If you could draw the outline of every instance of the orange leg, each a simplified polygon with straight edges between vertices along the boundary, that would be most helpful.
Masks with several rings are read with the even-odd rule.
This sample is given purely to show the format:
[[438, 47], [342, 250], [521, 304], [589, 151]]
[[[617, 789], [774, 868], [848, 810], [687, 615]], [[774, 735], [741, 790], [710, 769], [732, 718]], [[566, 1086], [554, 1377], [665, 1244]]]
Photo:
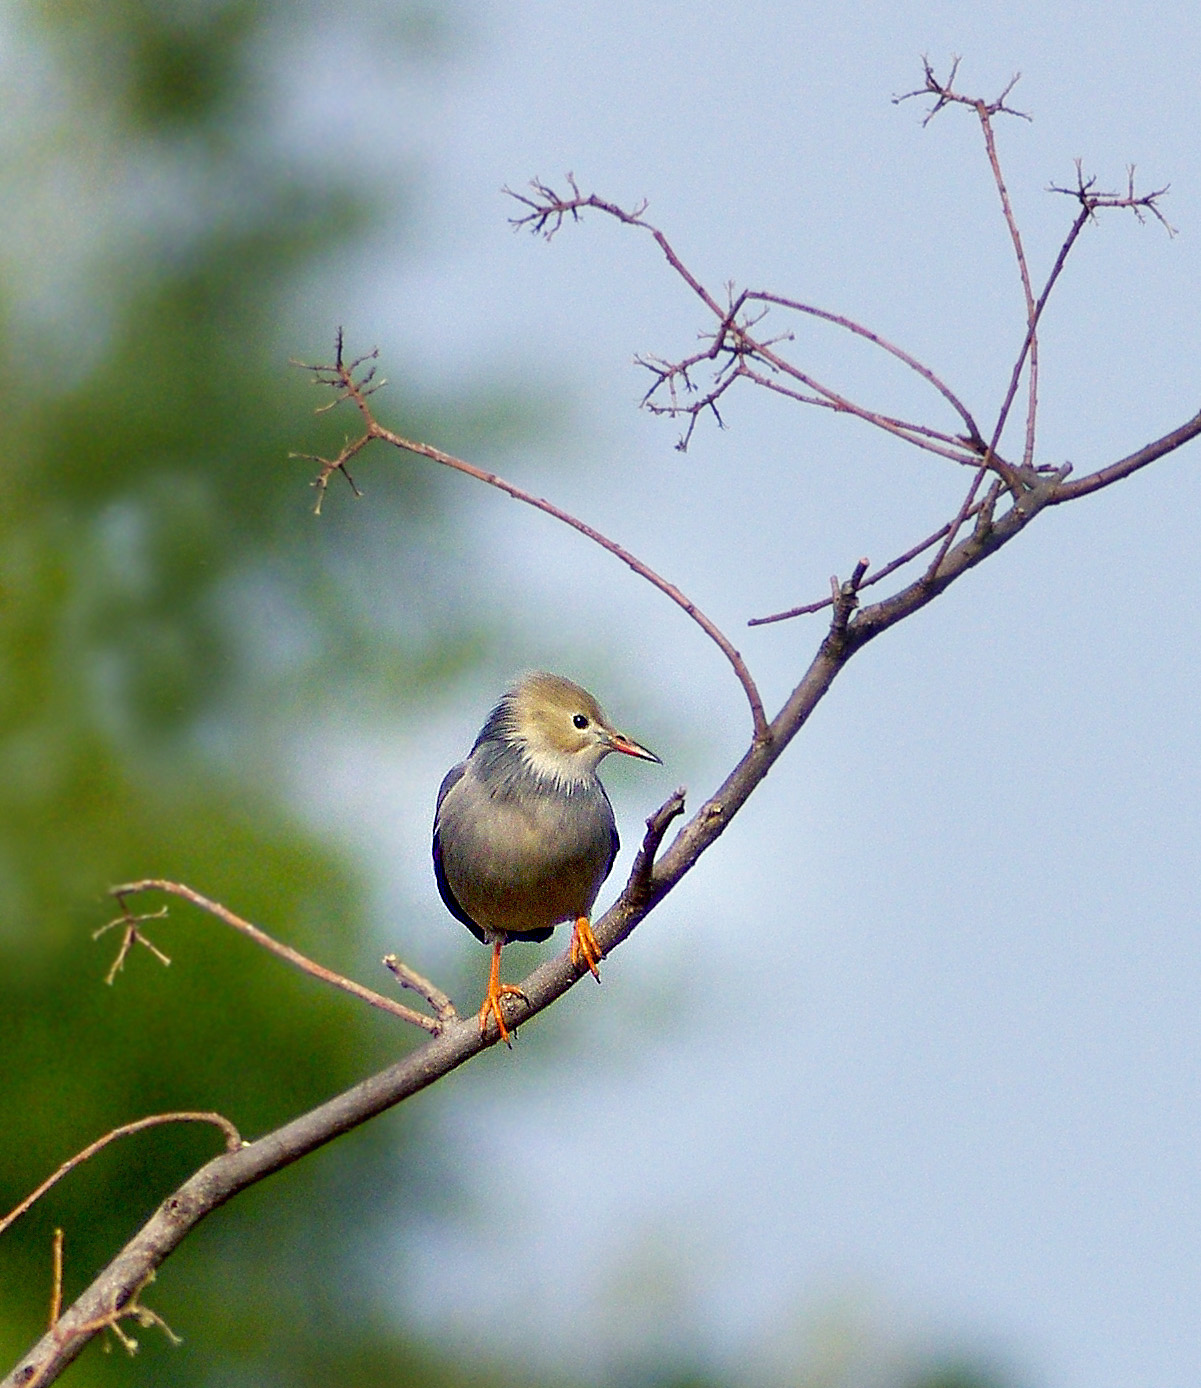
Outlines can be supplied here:
[[602, 952], [591, 928], [589, 920], [585, 915], [576, 920], [573, 930], [570, 949], [571, 962], [578, 967], [582, 964], [586, 965], [599, 983], [600, 979], [598, 966], [602, 956]]
[[511, 1047], [510, 1035], [505, 1022], [501, 1000], [505, 996], [515, 996], [527, 1001], [526, 994], [517, 986], [501, 984], [499, 978], [501, 952], [503, 948], [503, 942], [494, 942], [488, 991], [479, 1011], [478, 1018], [481, 1036], [486, 1034], [489, 1018], [495, 1018], [500, 1037], [506, 1045]]

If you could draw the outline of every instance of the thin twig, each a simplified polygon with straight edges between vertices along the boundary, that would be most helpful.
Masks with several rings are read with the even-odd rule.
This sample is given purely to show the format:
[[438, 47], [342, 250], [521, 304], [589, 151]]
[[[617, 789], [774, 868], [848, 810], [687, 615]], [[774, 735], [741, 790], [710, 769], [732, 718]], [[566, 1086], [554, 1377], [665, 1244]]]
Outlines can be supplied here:
[[[998, 157], [991, 118], [993, 108], [978, 100], [975, 107], [984, 137], [987, 154], [1016, 259], [1026, 308], [1027, 329], [1023, 351], [1029, 362], [1027, 411], [1023, 466], [1032, 467], [1034, 456], [1038, 393], [1038, 348], [1037, 329], [1038, 317], [1029, 270], [1020, 233]], [[990, 453], [999, 447], [1012, 397], [1005, 402], [999, 414], [990, 443]]]
[[13, 1223], [66, 1175], [115, 1140], [140, 1132], [149, 1128], [175, 1122], [200, 1122], [217, 1126], [225, 1134], [227, 1151], [236, 1151], [243, 1143], [235, 1126], [221, 1114], [213, 1112], [175, 1112], [149, 1116], [114, 1129], [72, 1156], [7, 1215], [0, 1220], [0, 1234], [4, 1233]]
[[147, 891], [158, 890], [177, 896], [200, 908], [246, 936], [258, 945], [302, 971], [371, 1005], [435, 1034], [441, 1026], [436, 1019], [388, 998], [309, 959], [298, 951], [274, 939], [259, 928], [235, 914], [226, 907], [205, 897], [184, 884], [161, 879], [147, 879], [112, 888], [110, 892], [126, 911], [125, 897]]
[[901, 361], [935, 388], [959, 415], [967, 430], [967, 441], [974, 446], [984, 448], [984, 441], [971, 413], [947, 384], [930, 369], [903, 349], [850, 318], [767, 291], [751, 291], [745, 296], [748, 300], [774, 304], [827, 321], [871, 342]]
[[655, 856], [672, 821], [684, 813], [686, 790], [681, 785], [646, 821], [646, 832], [635, 858], [628, 883], [627, 892], [633, 899], [640, 899], [650, 889]]
[[433, 1007], [440, 1023], [444, 1024], [458, 1019], [458, 1014], [449, 996], [430, 981], [405, 964], [394, 953], [383, 956], [382, 962], [397, 979], [401, 986], [417, 992], [421, 996]]
[[56, 1228], [53, 1235], [52, 1252], [52, 1295], [48, 1323], [48, 1328], [52, 1331], [57, 1324], [61, 1313], [62, 1301], [63, 1267], [63, 1252], [64, 1232], [62, 1228]]
[[991, 102], [961, 94], [953, 89], [960, 59], [955, 57], [946, 81], [938, 79], [928, 58], [923, 56], [924, 87], [894, 98], [897, 103], [919, 96], [933, 95], [936, 102], [923, 120], [923, 126], [948, 105], [955, 104], [971, 107], [979, 121], [994, 182], [1001, 202], [1003, 215], [1014, 252], [1024, 297], [1027, 332], [1012, 385], [1000, 409], [986, 455], [994, 454], [999, 446], [1023, 364], [1029, 361], [1028, 400], [1023, 466], [1031, 467], [1034, 455], [1037, 406], [1038, 367], [1035, 300], [1022, 240], [997, 153], [992, 120], [999, 113], [1030, 120], [1028, 114], [1008, 106], [1005, 101], [1021, 76], [1016, 73], [998, 98]]
[[[870, 578], [864, 578], [859, 587], [866, 588], [881, 581], [919, 556], [951, 531], [953, 522], [949, 522], [873, 573]], [[749, 619], [747, 625], [752, 626], [766, 625], [800, 616], [814, 614], [830, 606], [834, 598], [828, 596], [819, 600], [762, 617]], [[978, 505], [967, 513], [968, 518], [980, 509]]]
[[979, 451], [959, 438], [872, 411], [838, 394], [790, 364], [784, 358], [767, 347], [757, 349], [755, 354], [775, 371], [799, 381], [810, 389], [820, 393], [821, 398], [806, 397], [740, 362], [736, 373], [767, 390], [804, 403], [826, 407], [840, 413], [849, 414], [909, 444], [962, 465], [975, 466], [979, 461]]
[[976, 495], [986, 475], [987, 469], [983, 463], [977, 470], [955, 517], [947, 528], [947, 532], [926, 572], [926, 581], [931, 581], [937, 576], [940, 565], [954, 542], [963, 524], [970, 513], [975, 502]]

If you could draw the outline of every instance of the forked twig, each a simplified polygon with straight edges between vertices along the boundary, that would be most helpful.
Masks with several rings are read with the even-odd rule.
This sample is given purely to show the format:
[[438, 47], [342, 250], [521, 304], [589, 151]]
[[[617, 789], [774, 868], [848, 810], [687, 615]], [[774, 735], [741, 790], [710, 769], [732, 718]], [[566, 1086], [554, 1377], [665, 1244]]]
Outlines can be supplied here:
[[140, 944], [145, 948], [166, 967], [171, 965], [171, 959], [146, 937], [139, 927], [147, 921], [165, 919], [169, 909], [165, 906], [156, 911], [135, 916], [126, 911], [122, 902], [123, 914], [91, 932], [94, 941], [112, 929], [120, 927], [122, 931], [122, 941], [104, 982], [111, 987], [118, 972], [123, 970], [127, 957], [135, 944]]

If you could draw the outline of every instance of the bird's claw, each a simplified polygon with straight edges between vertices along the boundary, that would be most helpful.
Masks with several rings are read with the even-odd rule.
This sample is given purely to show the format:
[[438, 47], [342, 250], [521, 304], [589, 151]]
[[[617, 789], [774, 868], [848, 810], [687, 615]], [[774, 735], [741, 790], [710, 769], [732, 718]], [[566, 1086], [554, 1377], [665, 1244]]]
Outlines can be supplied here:
[[521, 988], [514, 985], [498, 984], [490, 988], [479, 1010], [478, 1019], [481, 1037], [486, 1037], [489, 1019], [495, 1019], [500, 1039], [511, 1049], [512, 1043], [503, 1013], [502, 998], [506, 996], [516, 996], [528, 1005], [529, 999]]
[[579, 967], [585, 964], [599, 983], [600, 979], [598, 966], [603, 955], [587, 917], [581, 917], [576, 920], [572, 935], [570, 949], [570, 957], [574, 966]]

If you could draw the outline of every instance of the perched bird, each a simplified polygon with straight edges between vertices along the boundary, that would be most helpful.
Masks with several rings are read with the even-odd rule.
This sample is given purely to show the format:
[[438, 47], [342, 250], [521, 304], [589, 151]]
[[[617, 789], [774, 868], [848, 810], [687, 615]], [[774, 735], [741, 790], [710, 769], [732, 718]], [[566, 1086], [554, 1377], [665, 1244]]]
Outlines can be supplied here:
[[519, 988], [499, 983], [501, 950], [509, 940], [544, 941], [558, 923], [572, 920], [571, 961], [586, 965], [597, 979], [601, 952], [589, 922], [591, 909], [620, 847], [612, 807], [597, 772], [600, 761], [612, 751], [659, 763], [657, 755], [613, 728], [593, 697], [579, 685], [554, 674], [534, 673], [524, 677], [502, 697], [488, 717], [465, 761], [450, 769], [439, 789], [433, 835], [433, 861], [438, 888], [449, 911], [493, 950], [488, 991], [479, 1012], [481, 1035], [494, 1017], [501, 1038], [510, 1043], [501, 1001], [505, 995], [524, 996]]

